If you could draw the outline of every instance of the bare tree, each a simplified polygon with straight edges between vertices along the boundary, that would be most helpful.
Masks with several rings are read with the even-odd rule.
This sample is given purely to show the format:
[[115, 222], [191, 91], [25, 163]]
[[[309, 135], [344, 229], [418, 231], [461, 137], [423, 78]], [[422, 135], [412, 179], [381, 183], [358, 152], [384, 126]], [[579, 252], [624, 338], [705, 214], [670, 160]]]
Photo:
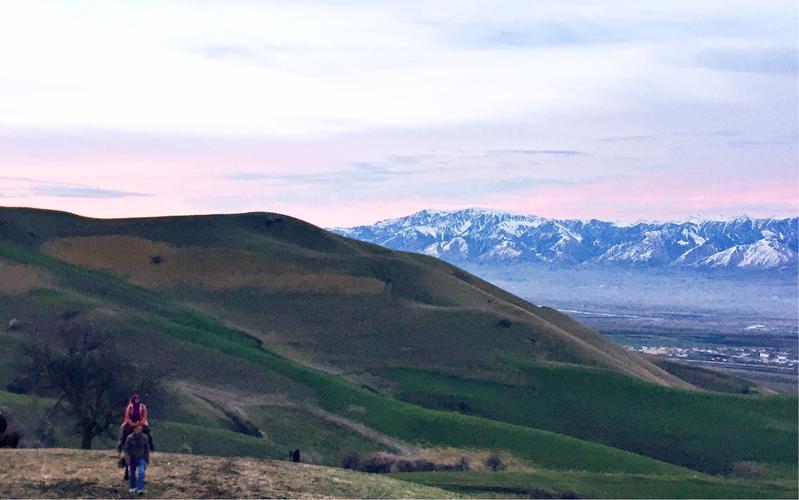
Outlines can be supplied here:
[[41, 342], [31, 343], [26, 346], [26, 358], [22, 363], [23, 376], [27, 377], [37, 393], [56, 397], [57, 401], [51, 410], [50, 417], [60, 412], [76, 419], [75, 429], [81, 436], [81, 449], [90, 449], [94, 438], [104, 433], [112, 434], [112, 425], [120, 423], [128, 395], [135, 390], [145, 394], [152, 393], [159, 385], [159, 378], [154, 372], [132, 362], [120, 355], [109, 335], [96, 332], [89, 323], [68, 323], [61, 328], [56, 339], [50, 343]]

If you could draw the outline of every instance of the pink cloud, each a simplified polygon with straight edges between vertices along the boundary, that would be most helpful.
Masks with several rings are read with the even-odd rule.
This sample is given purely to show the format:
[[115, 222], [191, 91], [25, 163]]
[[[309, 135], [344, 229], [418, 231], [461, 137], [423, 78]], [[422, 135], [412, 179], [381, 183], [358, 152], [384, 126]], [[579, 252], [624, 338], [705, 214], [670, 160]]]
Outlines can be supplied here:
[[654, 173], [633, 177], [629, 177], [583, 185], [547, 186], [508, 196], [495, 196], [488, 200], [490, 206], [516, 212], [563, 218], [602, 218], [629, 222], [639, 219], [680, 219], [692, 215], [731, 216], [747, 213], [752, 216], [799, 215], [799, 190], [796, 183], [770, 179], [754, 184], [746, 180], [726, 179], [711, 182], [697, 179], [692, 182], [670, 175], [660, 176]]

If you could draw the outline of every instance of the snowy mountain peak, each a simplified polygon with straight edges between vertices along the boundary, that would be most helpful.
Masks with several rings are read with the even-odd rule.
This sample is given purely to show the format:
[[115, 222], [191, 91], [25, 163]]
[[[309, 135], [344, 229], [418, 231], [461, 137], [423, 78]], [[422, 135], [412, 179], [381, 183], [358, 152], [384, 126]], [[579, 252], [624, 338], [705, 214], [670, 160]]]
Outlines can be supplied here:
[[381, 221], [373, 225], [331, 229], [339, 234], [400, 250], [423, 253], [454, 262], [506, 263], [511, 262], [542, 262], [567, 265], [591, 263], [605, 265], [674, 266], [702, 269], [772, 269], [793, 268], [797, 266], [798, 218], [783, 218], [755, 219], [745, 216], [724, 220], [693, 219], [680, 222], [650, 222], [625, 225], [599, 220], [560, 220], [508, 213], [491, 209], [472, 208], [452, 211], [423, 210], [409, 216]]

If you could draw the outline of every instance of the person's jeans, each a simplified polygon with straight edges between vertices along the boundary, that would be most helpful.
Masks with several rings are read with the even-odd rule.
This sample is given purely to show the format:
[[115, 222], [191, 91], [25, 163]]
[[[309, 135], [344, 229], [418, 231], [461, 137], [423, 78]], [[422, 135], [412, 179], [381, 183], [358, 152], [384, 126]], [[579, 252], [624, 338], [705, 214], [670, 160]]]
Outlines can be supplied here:
[[137, 463], [133, 463], [133, 461], [129, 460], [129, 472], [130, 488], [141, 491], [144, 489], [145, 473], [147, 464], [145, 458], [140, 458]]

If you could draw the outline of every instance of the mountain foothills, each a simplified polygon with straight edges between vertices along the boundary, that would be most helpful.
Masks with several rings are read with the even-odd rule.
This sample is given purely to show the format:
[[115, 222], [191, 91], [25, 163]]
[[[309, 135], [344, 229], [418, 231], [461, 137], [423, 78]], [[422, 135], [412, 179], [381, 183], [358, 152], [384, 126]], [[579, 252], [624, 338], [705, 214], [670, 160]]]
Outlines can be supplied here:
[[560, 220], [479, 209], [454, 211], [422, 211], [406, 217], [382, 221], [373, 225], [332, 229], [339, 234], [382, 245], [392, 249], [422, 253], [456, 263], [501, 263], [534, 262], [564, 265], [592, 264], [630, 266], [672, 266], [697, 269], [747, 269], [752, 270], [796, 268], [799, 243], [799, 218], [767, 219], [736, 218], [726, 221], [696, 221], [623, 225], [597, 220]]
[[[391, 473], [394, 478], [468, 495], [636, 497], [797, 497], [797, 397], [761, 393], [735, 394], [743, 385], [713, 375], [712, 392], [703, 372], [657, 366], [648, 359], [620, 347], [556, 310], [533, 305], [431, 256], [400, 252], [340, 236], [290, 217], [273, 213], [103, 220], [44, 210], [0, 207], [0, 405], [28, 446], [72, 447], [81, 442], [67, 416], [49, 417], [54, 396], [30, 391], [18, 363], [30, 343], [53, 343], [82, 323], [108, 334], [122, 356], [165, 375], [166, 387], [160, 394], [146, 395], [158, 451], [285, 460], [288, 449], [301, 448], [304, 462]], [[782, 238], [790, 228], [775, 224], [757, 229]], [[113, 438], [101, 438], [98, 447], [112, 447]]]

